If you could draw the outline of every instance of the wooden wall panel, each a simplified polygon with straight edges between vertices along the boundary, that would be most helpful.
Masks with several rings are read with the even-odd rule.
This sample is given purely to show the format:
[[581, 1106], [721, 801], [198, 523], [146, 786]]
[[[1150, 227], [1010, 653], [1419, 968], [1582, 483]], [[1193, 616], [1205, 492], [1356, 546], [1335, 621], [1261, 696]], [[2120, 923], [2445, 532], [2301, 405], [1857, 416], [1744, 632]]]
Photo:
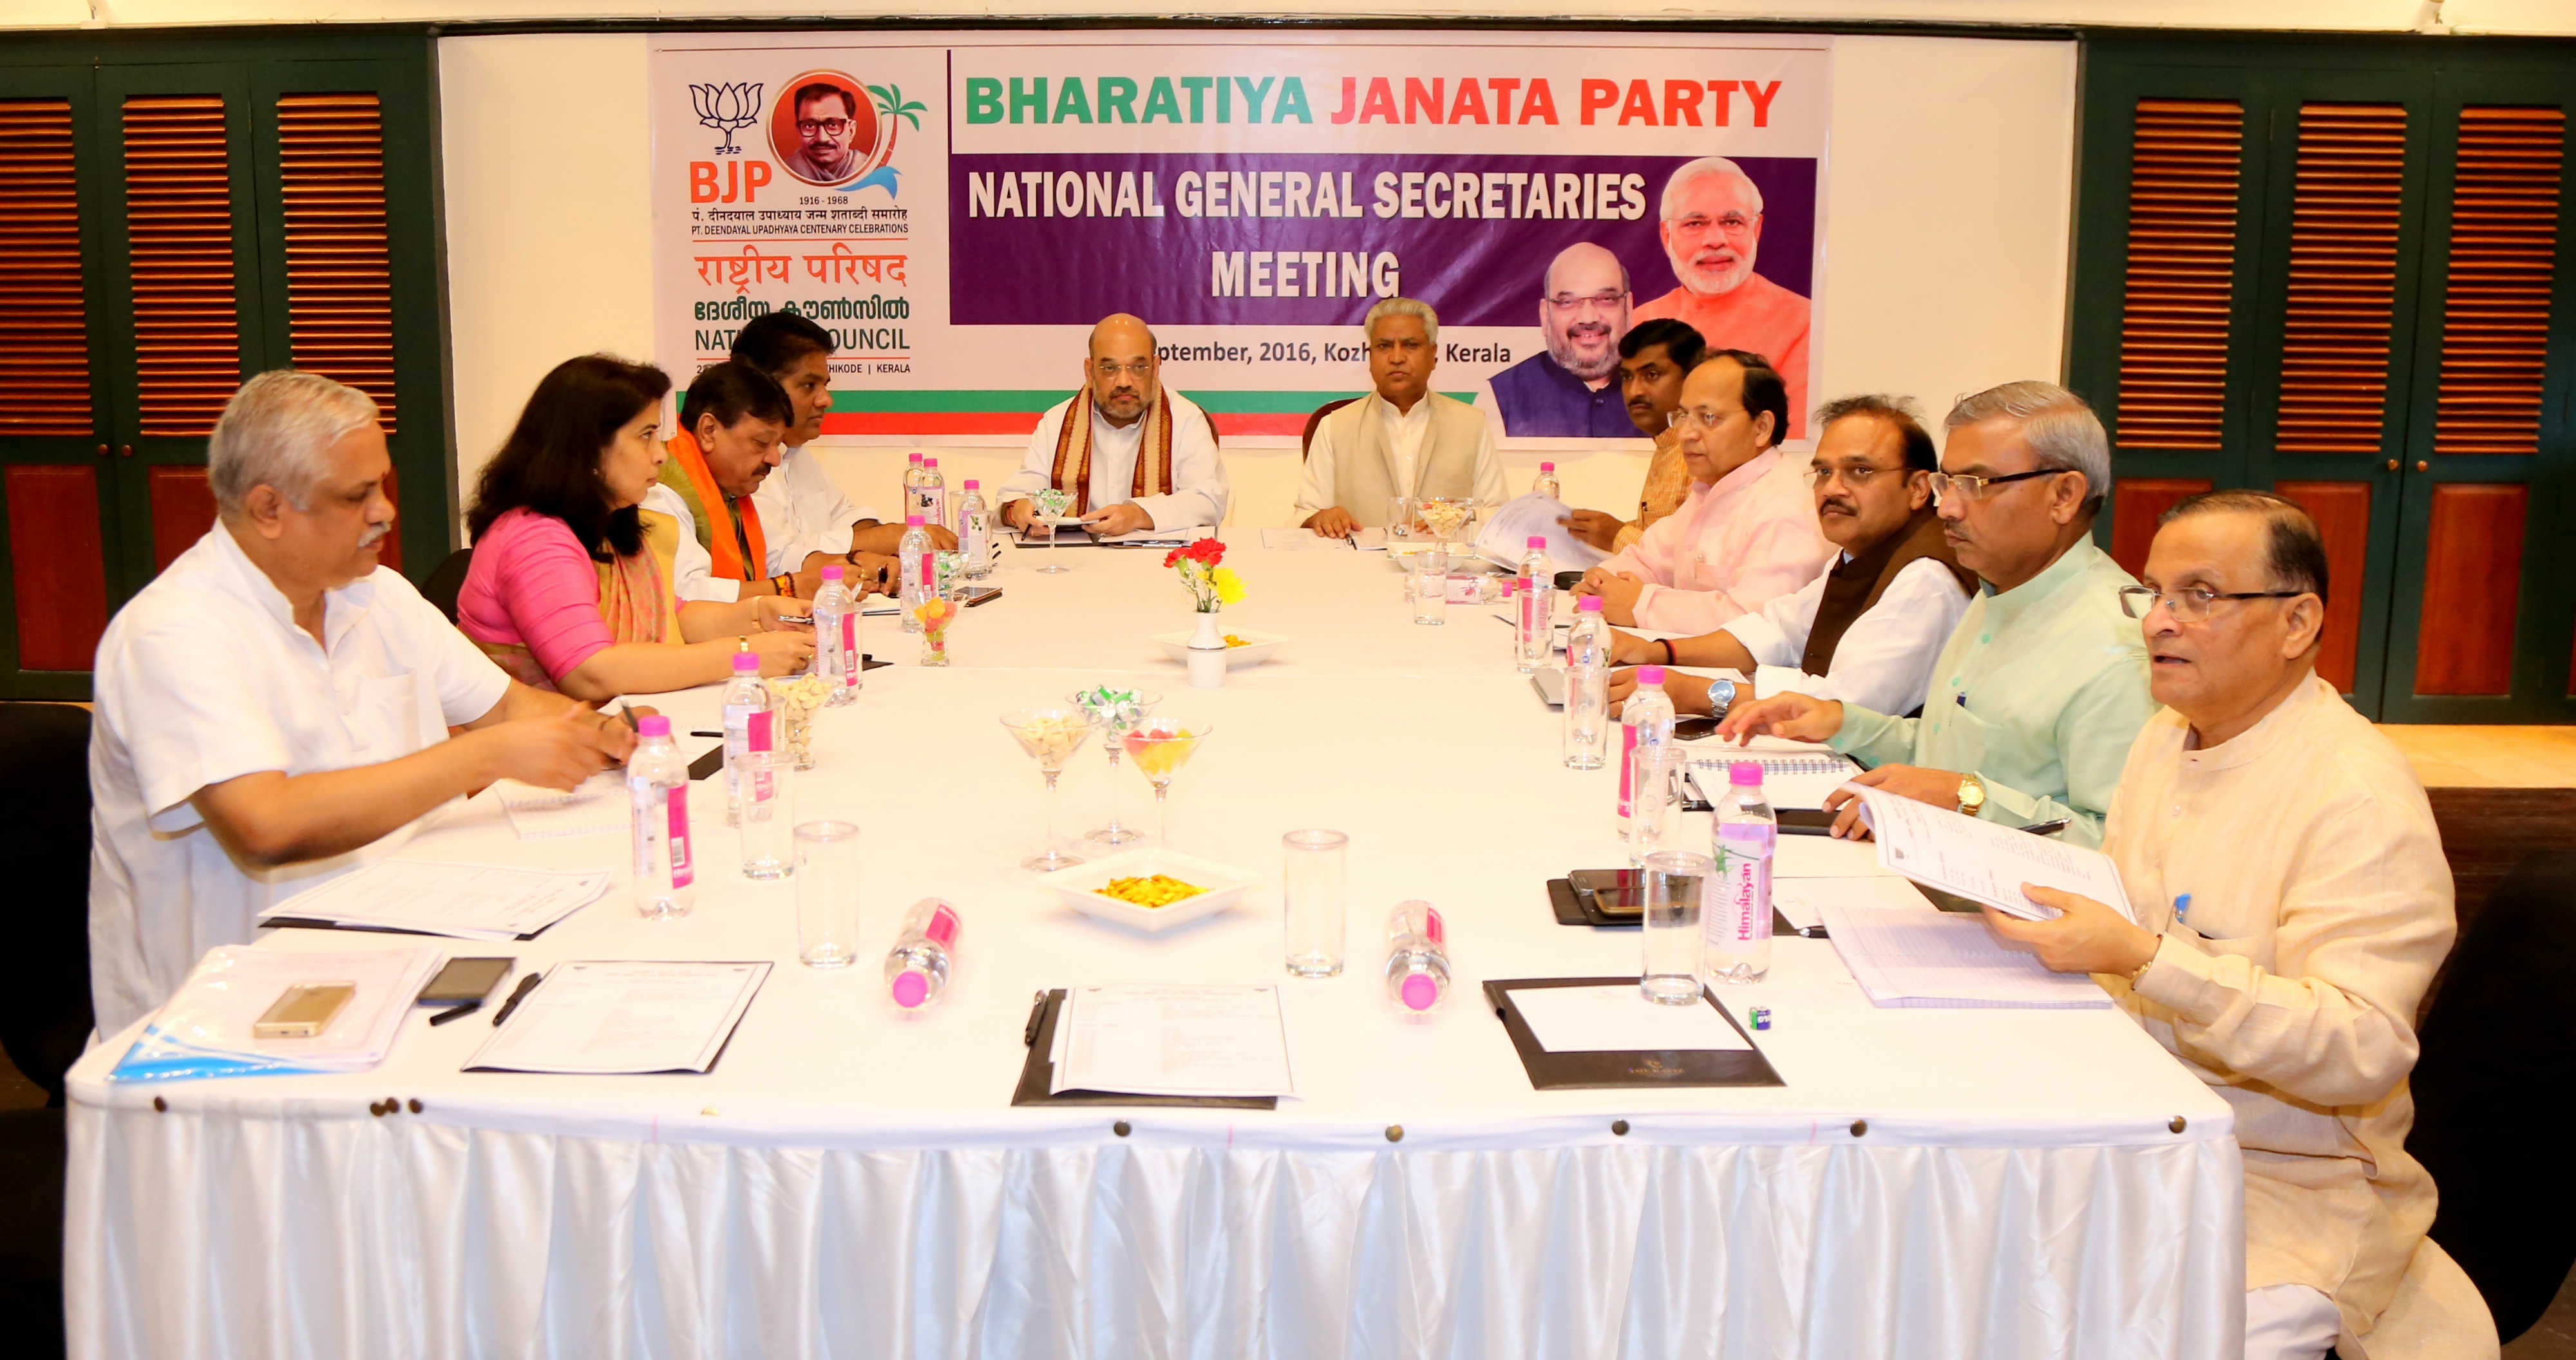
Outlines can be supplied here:
[[382, 424], [389, 434], [396, 429], [394, 344], [381, 111], [376, 93], [288, 94], [277, 102], [292, 357], [296, 368], [321, 373], [365, 391], [378, 403]]
[[97, 470], [89, 466], [27, 464], [6, 468], [5, 491], [20, 670], [89, 670], [108, 619], [104, 541], [101, 534]]
[[2186, 497], [2213, 489], [2210, 479], [2172, 478], [2118, 478], [2112, 500], [2112, 533], [2111, 556], [2134, 577], [2141, 573], [2156, 530], [2159, 515]]
[[2529, 489], [2521, 484], [2449, 483], [2433, 487], [2413, 692], [2426, 695], [2501, 695], [2509, 693]]
[[243, 379], [240, 357], [226, 115], [221, 96], [134, 96], [123, 107], [124, 155], [140, 428], [144, 435], [204, 436]]
[[204, 467], [187, 465], [167, 465], [150, 468], [147, 479], [156, 572], [167, 569], [171, 562], [199, 539], [214, 522], [216, 507]]
[[2222, 440], [2244, 118], [2242, 105], [2232, 100], [2143, 99], [2135, 110], [2116, 428], [2118, 447], [2217, 450]]
[[2317, 671], [2340, 691], [2349, 692], [2354, 682], [2368, 556], [2372, 486], [2366, 482], [2295, 481], [2276, 483], [2275, 492], [2297, 503], [2316, 520], [2328, 557], [2328, 600]]
[[0, 315], [8, 319], [0, 331], [0, 435], [86, 436], [92, 432], [92, 405], [78, 191], [75, 174], [72, 106], [66, 98], [0, 99]]
[[2382, 443], [2398, 263], [2397, 244], [2406, 155], [2406, 110], [2403, 105], [2310, 103], [2301, 107], [2275, 445], [2283, 452], [2373, 454]]
[[2446, 272], [2443, 353], [2434, 451], [2443, 454], [2534, 454], [2538, 448], [2547, 365], [2566, 117], [2559, 108], [2472, 107], [2461, 110], [2452, 227]]

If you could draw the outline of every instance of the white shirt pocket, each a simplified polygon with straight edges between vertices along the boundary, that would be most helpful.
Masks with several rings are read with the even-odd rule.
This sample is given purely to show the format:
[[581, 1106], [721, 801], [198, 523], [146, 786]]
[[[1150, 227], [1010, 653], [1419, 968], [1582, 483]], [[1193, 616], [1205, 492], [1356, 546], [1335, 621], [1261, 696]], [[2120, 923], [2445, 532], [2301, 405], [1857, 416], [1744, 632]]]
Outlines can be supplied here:
[[412, 671], [399, 674], [361, 679], [344, 717], [355, 764], [377, 764], [415, 752], [428, 744], [418, 674]]

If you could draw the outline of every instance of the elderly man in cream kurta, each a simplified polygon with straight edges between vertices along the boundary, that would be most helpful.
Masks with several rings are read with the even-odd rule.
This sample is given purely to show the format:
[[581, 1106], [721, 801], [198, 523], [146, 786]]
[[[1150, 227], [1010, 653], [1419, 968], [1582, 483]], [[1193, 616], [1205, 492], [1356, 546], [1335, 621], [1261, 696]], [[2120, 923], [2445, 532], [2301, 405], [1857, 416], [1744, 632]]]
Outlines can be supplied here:
[[[2327, 589], [2325, 558], [2313, 521], [2288, 500], [2240, 490], [2197, 496], [2169, 511], [2128, 605], [2142, 617], [2154, 696], [2165, 705], [2136, 738], [2109, 811], [2106, 843], [2139, 921], [2076, 895], [2030, 888], [2031, 899], [2066, 911], [2047, 923], [1986, 913], [1998, 934], [2032, 945], [2050, 968], [2094, 973], [2145, 1029], [2232, 1104], [2246, 1172], [2247, 1360], [2363, 1353], [2435, 1214], [2435, 1186], [2403, 1146], [2414, 1114], [2406, 1079], [2419, 1051], [2412, 1018], [2454, 935], [2453, 886], [2426, 796], [2402, 754], [2313, 672]], [[2481, 1347], [2460, 1327], [2461, 1354], [2495, 1355], [2492, 1329]]]
[[1436, 362], [1438, 319], [1432, 308], [1411, 298], [1388, 298], [1372, 306], [1364, 320], [1374, 392], [1325, 416], [1308, 449], [1293, 514], [1298, 523], [1325, 537], [1349, 538], [1356, 529], [1390, 525], [1395, 497], [1472, 497], [1480, 509], [1491, 509], [1507, 498], [1490, 422], [1472, 406], [1429, 390], [1427, 380]]

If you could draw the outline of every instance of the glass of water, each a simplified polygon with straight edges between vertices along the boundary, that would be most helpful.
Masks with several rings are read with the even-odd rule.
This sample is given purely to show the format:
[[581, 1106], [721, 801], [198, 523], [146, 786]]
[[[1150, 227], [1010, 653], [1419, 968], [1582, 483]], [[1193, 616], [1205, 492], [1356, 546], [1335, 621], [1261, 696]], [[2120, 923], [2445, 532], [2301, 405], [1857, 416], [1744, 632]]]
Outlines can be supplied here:
[[800, 962], [822, 970], [848, 966], [858, 955], [858, 900], [861, 870], [860, 829], [854, 822], [818, 819], [796, 825], [793, 832], [797, 899], [797, 951]]
[[1658, 850], [1642, 859], [1643, 911], [1641, 993], [1650, 1002], [1677, 1005], [1695, 1004], [1702, 992], [1699, 974], [1703, 891], [1714, 864], [1709, 856], [1686, 851]]
[[1414, 622], [1419, 625], [1441, 626], [1445, 624], [1448, 570], [1448, 556], [1443, 546], [1435, 544], [1413, 555]]
[[1413, 525], [1418, 511], [1413, 497], [1399, 495], [1391, 498], [1388, 536], [1395, 540], [1410, 540], [1413, 536]]
[[1687, 768], [1685, 751], [1671, 744], [1637, 746], [1632, 757], [1628, 838], [1632, 864], [1642, 867], [1649, 855], [1674, 842], [1683, 800], [1680, 781]]
[[1347, 902], [1346, 857], [1348, 836], [1325, 828], [1288, 832], [1283, 838], [1283, 896], [1286, 966], [1291, 975], [1314, 980], [1338, 975], [1344, 965], [1345, 926]]

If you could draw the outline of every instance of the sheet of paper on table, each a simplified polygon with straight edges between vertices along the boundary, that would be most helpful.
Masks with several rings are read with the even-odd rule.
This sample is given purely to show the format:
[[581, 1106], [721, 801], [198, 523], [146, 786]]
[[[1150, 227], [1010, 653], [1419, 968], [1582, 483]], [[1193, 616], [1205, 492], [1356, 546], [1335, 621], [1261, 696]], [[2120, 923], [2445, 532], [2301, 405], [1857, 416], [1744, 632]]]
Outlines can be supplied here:
[[1911, 907], [1860, 906], [1829, 899], [1820, 906], [1829, 937], [1857, 982], [1876, 1005], [1887, 1007], [1964, 1008], [2089, 1008], [2110, 1006], [2110, 999], [2088, 975], [2051, 972], [2033, 955], [2002, 943], [1979, 917]]
[[[445, 953], [436, 945], [416, 944], [324, 953], [219, 945], [201, 960], [111, 1072], [110, 1081], [160, 1080], [269, 1073], [365, 1071], [386, 1058], [418, 993]], [[309, 1038], [260, 1038], [252, 1028], [287, 988], [304, 983], [353, 983], [352, 997], [321, 1033]]]
[[1071, 1090], [1174, 1096], [1294, 1096], [1278, 988], [1266, 985], [1137, 985], [1069, 989], [1056, 1024], [1051, 1094]]
[[1779, 915], [1801, 929], [1811, 929], [1823, 923], [1822, 909], [1829, 901], [1847, 906], [1928, 912], [1937, 910], [1909, 880], [1887, 874], [1838, 878], [1783, 878], [1775, 875], [1772, 887], [1772, 904]]
[[1863, 789], [1862, 801], [1877, 844], [1880, 864], [1892, 872], [2026, 919], [2049, 920], [2062, 913], [2030, 901], [2020, 890], [2025, 883], [2069, 891], [2107, 904], [2127, 919], [2136, 920], [2112, 860], [2102, 852], [2029, 833], [1875, 789]]
[[772, 968], [769, 962], [589, 961], [558, 963], [474, 1055], [464, 1069], [602, 1075], [709, 1071]]
[[258, 915], [262, 923], [278, 917], [320, 921], [343, 927], [402, 931], [478, 940], [506, 940], [536, 934], [605, 894], [612, 877], [607, 871], [553, 870], [396, 857], [378, 860], [272, 905]]
[[1575, 987], [1516, 987], [1508, 995], [1542, 1048], [1550, 1052], [1606, 1051], [1625, 1052], [1685, 1050], [1742, 1051], [1752, 1046], [1704, 997], [1689, 1005], [1665, 1005], [1645, 1000], [1634, 982], [1615, 985]]
[[1573, 513], [1562, 501], [1533, 490], [1488, 512], [1472, 546], [1479, 555], [1510, 568], [1516, 565], [1527, 550], [1528, 538], [1544, 537], [1548, 561], [1552, 571], [1584, 570], [1606, 559], [1610, 555], [1575, 537], [1559, 520]]
[[491, 787], [520, 839], [544, 839], [627, 831], [630, 820], [621, 769], [598, 772], [570, 791], [548, 789], [509, 779], [499, 780]]

